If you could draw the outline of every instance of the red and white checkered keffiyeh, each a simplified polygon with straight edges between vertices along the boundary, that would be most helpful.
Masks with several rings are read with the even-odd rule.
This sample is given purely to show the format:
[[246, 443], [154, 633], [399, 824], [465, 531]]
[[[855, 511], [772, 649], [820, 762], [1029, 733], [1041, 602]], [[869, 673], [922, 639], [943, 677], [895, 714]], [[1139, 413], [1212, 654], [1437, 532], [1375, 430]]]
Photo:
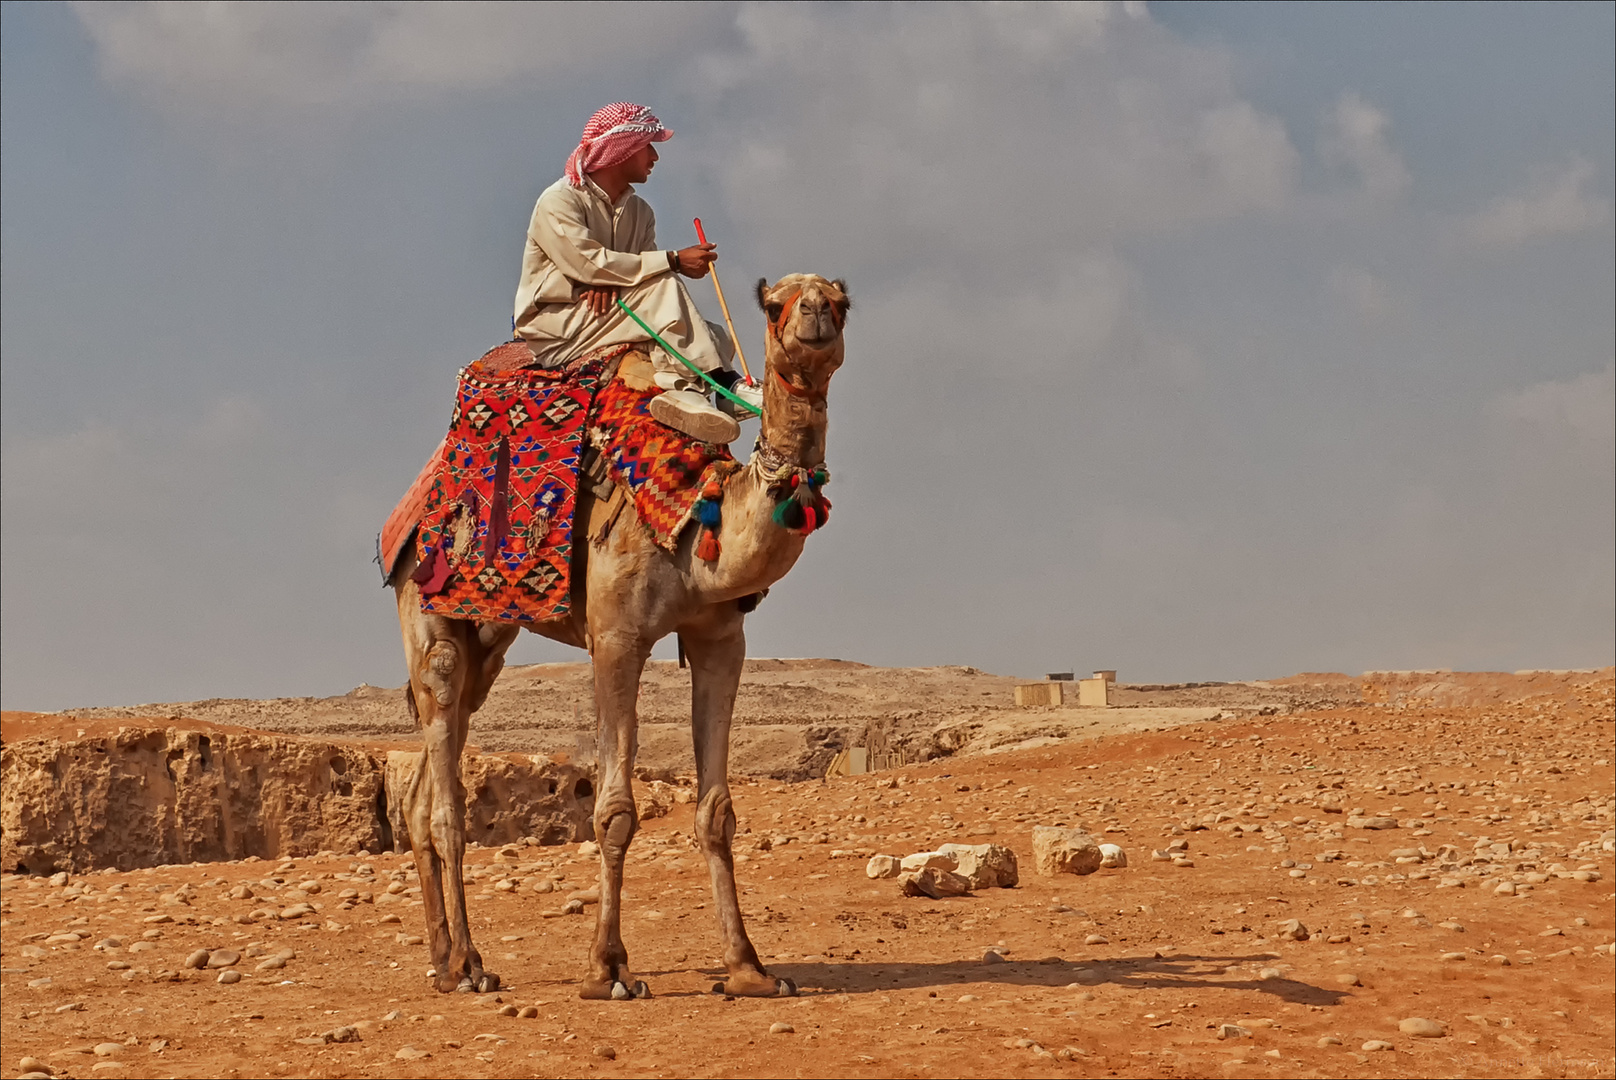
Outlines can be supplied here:
[[645, 106], [622, 102], [609, 105], [596, 112], [584, 127], [579, 144], [566, 161], [565, 177], [569, 185], [582, 188], [586, 174], [620, 163], [649, 143], [665, 141], [673, 135]]

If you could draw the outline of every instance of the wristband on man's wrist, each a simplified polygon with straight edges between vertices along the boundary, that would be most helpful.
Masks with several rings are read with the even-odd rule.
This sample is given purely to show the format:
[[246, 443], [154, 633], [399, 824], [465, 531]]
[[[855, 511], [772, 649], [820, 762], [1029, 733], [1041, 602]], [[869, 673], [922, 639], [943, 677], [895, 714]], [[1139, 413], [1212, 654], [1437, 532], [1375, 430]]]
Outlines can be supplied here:
[[667, 254], [670, 271], [679, 272], [680, 268], [678, 252], [670, 249]]

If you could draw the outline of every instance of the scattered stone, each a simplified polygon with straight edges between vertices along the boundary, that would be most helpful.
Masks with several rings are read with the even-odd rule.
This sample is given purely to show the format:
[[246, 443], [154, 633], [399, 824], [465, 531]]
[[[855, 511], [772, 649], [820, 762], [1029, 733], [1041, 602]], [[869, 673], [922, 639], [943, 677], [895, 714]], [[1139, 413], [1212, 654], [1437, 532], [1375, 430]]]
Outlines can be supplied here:
[[531, 1005], [521, 1008], [517, 1014], [518, 1018], [531, 1019], [537, 1018], [539, 1014], [537, 1007]]
[[505, 1004], [496, 1011], [498, 1015], [510, 1017], [517, 1017], [520, 1011], [516, 1005], [512, 1004]]
[[953, 856], [956, 861], [955, 872], [966, 878], [972, 890], [991, 888], [1013, 888], [1019, 884], [1019, 870], [1016, 855], [1009, 847], [996, 844], [943, 844], [938, 849], [939, 854]]
[[431, 1057], [430, 1052], [418, 1049], [412, 1046], [405, 1046], [396, 1051], [394, 1057], [399, 1060], [415, 1061]]
[[109, 1042], [97, 1043], [93, 1048], [94, 1055], [100, 1057], [109, 1057], [122, 1052], [125, 1048], [121, 1043]]
[[776, 1021], [769, 1026], [769, 1034], [781, 1034], [794, 1033], [795, 1029], [793, 1025], [789, 1023]]
[[1382, 1040], [1369, 1040], [1362, 1044], [1361, 1049], [1366, 1052], [1387, 1051], [1395, 1049], [1392, 1043]]
[[1088, 935], [1085, 939], [1084, 944], [1092, 946], [1109, 944], [1109, 940], [1105, 935], [1098, 933]]
[[1315, 1044], [1320, 1048], [1324, 1048], [1343, 1045], [1343, 1040], [1337, 1036], [1327, 1035], [1319, 1038]]
[[201, 969], [207, 966], [210, 954], [207, 949], [198, 949], [187, 956], [181, 964], [185, 969]]
[[876, 880], [896, 878], [901, 871], [901, 863], [895, 856], [879, 854], [871, 857], [866, 867], [867, 877]]
[[966, 895], [970, 890], [969, 880], [955, 872], [935, 867], [929, 867], [916, 871], [907, 871], [901, 874], [898, 880], [903, 894], [907, 896], [925, 896], [935, 899]]
[[1101, 868], [1125, 868], [1128, 864], [1126, 852], [1120, 846], [1111, 843], [1103, 843], [1098, 846], [1101, 854]]
[[1310, 939], [1310, 934], [1307, 927], [1298, 919], [1288, 919], [1279, 923], [1277, 936], [1284, 940], [1305, 941]]
[[1346, 972], [1335, 975], [1335, 982], [1339, 985], [1353, 987], [1362, 985], [1360, 976], [1354, 973]]
[[20, 1058], [17, 1068], [24, 1073], [40, 1073], [49, 1075], [54, 1072], [53, 1068], [43, 1061], [30, 1056]]
[[1284, 972], [1282, 969], [1273, 967], [1264, 967], [1258, 971], [1258, 979], [1261, 981], [1274, 981], [1284, 978]]
[[617, 1052], [613, 1046], [609, 1045], [599, 1045], [594, 1048], [594, 1055], [605, 1060], [615, 1060], [617, 1056]]
[[241, 959], [241, 953], [228, 949], [216, 949], [209, 954], [205, 966], [212, 968], [229, 968], [239, 963]]
[[1417, 1038], [1439, 1038], [1446, 1035], [1446, 1030], [1443, 1024], [1429, 1019], [1416, 1017], [1403, 1019], [1399, 1023], [1399, 1030], [1404, 1034]]
[[1399, 827], [1399, 823], [1396, 818], [1383, 816], [1349, 816], [1346, 822], [1347, 827], [1370, 830], [1384, 830], [1395, 829]]
[[219, 972], [216, 982], [220, 984], [229, 985], [234, 984], [241, 981], [242, 977], [241, 973], [233, 969], [228, 969]]
[[1037, 826], [1032, 831], [1033, 851], [1036, 870], [1042, 876], [1052, 876], [1062, 873], [1085, 875], [1093, 873], [1100, 867], [1103, 857], [1098, 844], [1093, 838], [1079, 829], [1042, 826]]
[[314, 913], [314, 909], [310, 904], [299, 902], [281, 909], [278, 914], [280, 919], [289, 920], [305, 917]]
[[1222, 1039], [1246, 1038], [1251, 1036], [1252, 1032], [1247, 1028], [1236, 1024], [1224, 1023], [1216, 1029], [1217, 1038]]
[[900, 867], [902, 872], [914, 872], [927, 869], [936, 869], [954, 872], [958, 867], [958, 858], [952, 854], [939, 851], [932, 851], [912, 854], [901, 858]]
[[327, 1037], [331, 1043], [348, 1043], [361, 1041], [361, 1034], [354, 1026], [339, 1026], [327, 1033]]

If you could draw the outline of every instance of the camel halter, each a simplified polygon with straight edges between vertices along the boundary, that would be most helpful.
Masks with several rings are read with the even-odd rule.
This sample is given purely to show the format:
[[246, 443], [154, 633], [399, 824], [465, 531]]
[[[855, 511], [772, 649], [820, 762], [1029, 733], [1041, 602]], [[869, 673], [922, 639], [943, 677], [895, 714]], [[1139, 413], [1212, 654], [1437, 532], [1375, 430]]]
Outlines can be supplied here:
[[[772, 338], [783, 345], [783, 334], [787, 320], [800, 299], [802, 291], [800, 287], [791, 293], [782, 306], [779, 315], [768, 322], [769, 333]], [[776, 367], [772, 371], [782, 388], [794, 397], [824, 399], [828, 390], [828, 377], [825, 386], [816, 388], [812, 384], [802, 387], [798, 387], [788, 380]], [[839, 332], [843, 326], [843, 320], [833, 302], [829, 307], [832, 321]]]

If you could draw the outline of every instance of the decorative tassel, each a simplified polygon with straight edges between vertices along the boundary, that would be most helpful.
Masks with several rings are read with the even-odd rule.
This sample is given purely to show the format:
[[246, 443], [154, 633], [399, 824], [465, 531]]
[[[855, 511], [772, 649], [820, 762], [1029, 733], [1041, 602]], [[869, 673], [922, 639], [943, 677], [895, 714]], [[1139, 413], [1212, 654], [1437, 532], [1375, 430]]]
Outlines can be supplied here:
[[721, 553], [721, 546], [716, 532], [710, 529], [704, 529], [696, 548], [697, 557], [705, 561], [714, 561], [718, 559]]

